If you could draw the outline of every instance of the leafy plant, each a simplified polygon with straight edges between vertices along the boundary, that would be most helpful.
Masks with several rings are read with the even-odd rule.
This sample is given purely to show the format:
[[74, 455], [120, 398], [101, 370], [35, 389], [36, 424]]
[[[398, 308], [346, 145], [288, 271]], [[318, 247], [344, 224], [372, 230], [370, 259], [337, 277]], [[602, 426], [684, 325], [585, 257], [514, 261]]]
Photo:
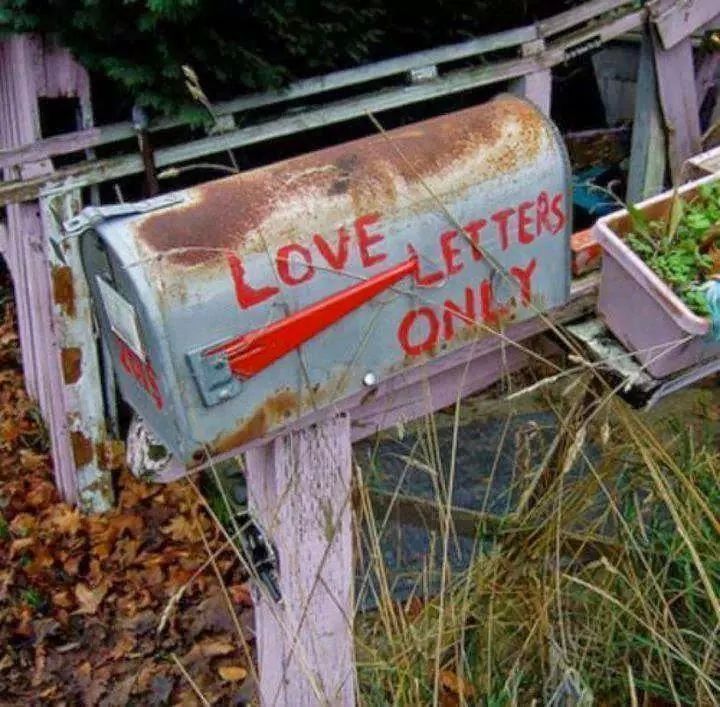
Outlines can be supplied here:
[[707, 280], [720, 272], [720, 249], [715, 245], [720, 237], [720, 183], [700, 186], [696, 197], [686, 201], [676, 192], [673, 198], [670, 211], [666, 219], [649, 221], [636, 207], [629, 207], [633, 229], [626, 239], [627, 243], [649, 266], [657, 275], [673, 289], [692, 311], [701, 316], [710, 314], [703, 287]]

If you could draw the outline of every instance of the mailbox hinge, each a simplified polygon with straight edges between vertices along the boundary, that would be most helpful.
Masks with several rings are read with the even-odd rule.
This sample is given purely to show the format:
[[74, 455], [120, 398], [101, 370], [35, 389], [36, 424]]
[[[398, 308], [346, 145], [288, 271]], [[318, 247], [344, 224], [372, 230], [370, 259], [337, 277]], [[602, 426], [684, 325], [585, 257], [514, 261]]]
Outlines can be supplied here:
[[67, 236], [78, 235], [98, 224], [108, 219], [145, 213], [168, 207], [182, 202], [185, 198], [179, 194], [166, 194], [146, 200], [101, 206], [87, 206], [79, 213], [64, 222], [63, 226]]

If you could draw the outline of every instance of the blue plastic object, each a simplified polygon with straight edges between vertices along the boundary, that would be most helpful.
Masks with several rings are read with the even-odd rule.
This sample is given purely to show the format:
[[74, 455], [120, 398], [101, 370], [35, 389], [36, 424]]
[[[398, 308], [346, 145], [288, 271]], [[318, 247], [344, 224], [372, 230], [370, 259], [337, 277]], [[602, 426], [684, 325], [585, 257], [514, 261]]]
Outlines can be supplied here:
[[703, 287], [710, 314], [711, 324], [711, 329], [709, 335], [714, 341], [720, 341], [720, 279], [712, 279], [705, 283]]
[[573, 177], [573, 200], [574, 206], [584, 211], [589, 215], [598, 218], [618, 209], [618, 205], [605, 191], [598, 188], [594, 188], [598, 181], [609, 175], [610, 169], [604, 166], [595, 166], [576, 173]]

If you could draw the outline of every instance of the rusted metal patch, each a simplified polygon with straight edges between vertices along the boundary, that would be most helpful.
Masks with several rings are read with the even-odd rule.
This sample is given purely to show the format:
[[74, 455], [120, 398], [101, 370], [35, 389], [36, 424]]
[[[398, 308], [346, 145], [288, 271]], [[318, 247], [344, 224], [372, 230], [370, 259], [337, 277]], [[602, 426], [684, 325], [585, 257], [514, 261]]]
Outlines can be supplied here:
[[522, 163], [530, 163], [538, 155], [549, 126], [535, 108], [514, 97], [504, 96], [480, 106], [315, 152], [250, 172], [206, 184], [190, 191], [187, 203], [143, 217], [135, 226], [136, 240], [140, 248], [151, 253], [168, 255], [166, 262], [185, 268], [219, 260], [225, 251], [255, 251], [289, 242], [301, 242], [312, 236], [312, 223], [343, 223], [351, 210], [356, 217], [372, 212], [397, 211], [399, 198], [406, 193], [422, 191], [425, 202], [431, 198], [426, 186], [442, 194], [443, 177], [451, 169], [462, 174], [461, 181], [473, 184], [517, 171]]
[[300, 409], [300, 401], [298, 395], [291, 391], [282, 391], [267, 399], [261, 407], [257, 409], [241, 427], [234, 431], [217, 439], [211, 446], [212, 454], [221, 454], [232, 450], [251, 440], [261, 437], [271, 428], [297, 415]]
[[106, 439], [96, 443], [95, 448], [95, 455], [97, 462], [99, 468], [105, 470], [116, 470], [123, 467], [125, 459], [125, 445], [121, 440], [111, 439]]
[[53, 266], [51, 272], [53, 291], [53, 300], [63, 311], [66, 316], [71, 318], [75, 318], [76, 312], [75, 291], [74, 286], [72, 269], [68, 266]]
[[94, 458], [94, 449], [92, 441], [80, 431], [72, 431], [70, 434], [74, 461], [77, 468], [85, 466], [93, 462]]
[[61, 361], [63, 376], [63, 380], [66, 385], [70, 385], [76, 383], [80, 378], [82, 370], [82, 350], [78, 347], [69, 347], [61, 349]]

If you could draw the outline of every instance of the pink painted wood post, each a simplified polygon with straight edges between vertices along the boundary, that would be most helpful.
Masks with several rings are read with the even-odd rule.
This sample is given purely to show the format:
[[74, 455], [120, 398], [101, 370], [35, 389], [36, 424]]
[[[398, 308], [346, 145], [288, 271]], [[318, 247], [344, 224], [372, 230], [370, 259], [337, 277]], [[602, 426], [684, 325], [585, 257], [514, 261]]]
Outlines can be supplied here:
[[251, 508], [275, 545], [279, 561], [279, 583], [283, 601], [277, 604], [262, 590], [256, 592], [255, 614], [261, 702], [265, 706], [301, 707], [313, 705], [347, 706], [355, 704], [356, 687], [353, 642], [353, 587], [350, 423], [347, 415], [338, 415], [310, 427], [284, 435], [265, 445], [246, 452], [247, 482]]
[[[15, 147], [36, 141], [40, 136], [40, 125], [34, 76], [35, 51], [30, 38], [23, 36], [0, 39], [0, 145], [5, 148]], [[5, 254], [14, 282], [16, 293], [16, 307], [26, 385], [29, 394], [43, 404], [42, 390], [38, 388], [37, 382], [42, 379], [41, 343], [37, 339], [38, 333], [33, 324], [32, 300], [29, 293], [29, 284], [33, 277], [30, 243], [31, 233], [39, 231], [39, 220], [36, 206], [31, 204], [14, 204], [7, 207], [7, 245]], [[37, 163], [25, 164], [15, 169], [4, 171], [4, 181], [50, 173], [51, 169], [50, 163], [46, 160]]]
[[673, 183], [680, 183], [683, 164], [690, 157], [702, 150], [698, 100], [696, 88], [692, 41], [690, 36], [667, 49], [663, 48], [658, 38], [654, 35], [654, 54], [659, 98], [666, 130], [669, 165]]
[[[524, 75], [513, 80], [510, 84], [510, 92], [516, 95], [524, 97], [532, 102], [546, 115], [550, 115], [552, 95], [552, 69], [546, 68]], [[521, 49], [523, 58], [542, 53], [545, 49], [545, 42], [540, 39], [523, 45]]]
[[[54, 234], [56, 242], [62, 241], [58, 225], [49, 208], [49, 201], [43, 201], [43, 216], [38, 202], [8, 205], [5, 252], [10, 268], [15, 289], [24, 373], [29, 394], [37, 401], [47, 426], [51, 442], [55, 480], [62, 497], [69, 502], [81, 501], [85, 510], [106, 511], [112, 498], [107, 472], [100, 469], [98, 457], [104, 439], [103, 410], [97, 363], [88, 353], [95, 343], [89, 311], [84, 277], [78, 263], [56, 262], [51, 266], [48, 236]], [[65, 50], [46, 44], [37, 36], [21, 35], [0, 40], [0, 138], [4, 147], [16, 147], [33, 143], [41, 138], [38, 97], [78, 96], [84, 116], [89, 117], [89, 81], [86, 73]], [[4, 175], [5, 180], [52, 175], [53, 165], [48, 159], [6, 168]], [[68, 247], [65, 254], [71, 261], [77, 247]], [[69, 331], [74, 333], [61, 342], [57, 335]], [[78, 358], [81, 347], [87, 349], [88, 355]], [[72, 339], [79, 343], [73, 346], [66, 345]], [[59, 212], [66, 211], [62, 203]]]

